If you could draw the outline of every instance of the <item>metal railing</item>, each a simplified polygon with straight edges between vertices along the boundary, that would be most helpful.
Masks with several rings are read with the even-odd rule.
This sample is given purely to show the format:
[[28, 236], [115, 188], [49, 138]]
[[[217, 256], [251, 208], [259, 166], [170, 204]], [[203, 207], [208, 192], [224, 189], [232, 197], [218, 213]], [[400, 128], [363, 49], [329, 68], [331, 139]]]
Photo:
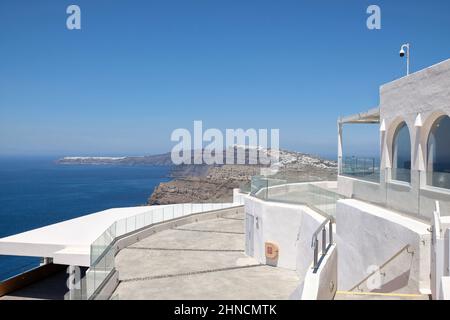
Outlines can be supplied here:
[[[329, 249], [333, 243], [333, 223], [334, 219], [332, 217], [328, 217], [318, 228], [314, 233], [312, 237], [311, 246], [313, 250], [313, 267], [314, 273], [317, 272], [321, 262], [327, 253]], [[321, 241], [321, 256], [319, 260], [319, 242], [318, 237], [320, 233], [322, 238]], [[327, 224], [328, 226], [328, 243], [327, 240]]]

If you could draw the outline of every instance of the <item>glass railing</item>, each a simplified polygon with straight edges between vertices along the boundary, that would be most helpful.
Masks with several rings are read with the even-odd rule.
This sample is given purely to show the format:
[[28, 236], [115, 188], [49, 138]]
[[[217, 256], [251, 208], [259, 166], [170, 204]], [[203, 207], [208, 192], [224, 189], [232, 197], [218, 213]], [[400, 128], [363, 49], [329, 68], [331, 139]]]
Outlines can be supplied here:
[[411, 183], [411, 178], [412, 174], [411, 169], [401, 168], [392, 168], [391, 171], [391, 178], [393, 181], [397, 181], [402, 182]]
[[110, 275], [115, 267], [115, 263], [114, 259], [116, 252], [115, 241], [119, 238], [136, 232], [142, 229], [152, 225], [185, 216], [198, 213], [224, 209], [242, 205], [241, 201], [232, 203], [205, 203], [193, 204], [191, 203], [149, 207], [148, 211], [137, 215], [117, 220], [92, 243], [90, 256], [91, 260], [89, 269], [86, 273], [86, 292], [85, 296], [88, 298], [92, 297]]
[[442, 171], [428, 171], [426, 175], [427, 183], [427, 185], [439, 188], [450, 190], [450, 172]]
[[359, 179], [378, 183], [380, 180], [380, 170], [379, 163], [375, 158], [359, 157], [354, 157], [342, 157], [340, 163], [341, 163], [340, 172], [341, 175], [352, 177]]
[[450, 172], [431, 172], [403, 169], [378, 169], [378, 183], [372, 183], [373, 179], [367, 179], [367, 175], [361, 176], [353, 175], [351, 181], [347, 183], [346, 191], [351, 193], [343, 195], [338, 194], [336, 190], [325, 182], [310, 182], [296, 181], [295, 177], [278, 174], [270, 177], [256, 176], [251, 179], [251, 195], [260, 199], [295, 204], [305, 204], [324, 214], [334, 216], [337, 201], [346, 197], [360, 200], [371, 203], [425, 220], [429, 220], [434, 210], [436, 200], [440, 203], [443, 215], [450, 215]]
[[249, 180], [248, 182], [242, 183], [240, 184], [239, 189], [241, 193], [247, 194], [251, 193], [251, 183]]
[[379, 184], [375, 184], [367, 183], [367, 180], [358, 178], [351, 181], [351, 195], [348, 196], [356, 199], [369, 202], [426, 220], [430, 219], [435, 207], [435, 202], [439, 201], [444, 215], [450, 215], [450, 173], [446, 172], [430, 172], [397, 168], [389, 168], [381, 171], [381, 179]]
[[294, 204], [299, 204], [306, 205], [327, 216], [335, 216], [336, 206], [336, 202], [344, 197], [337, 194], [336, 190], [329, 186], [329, 182], [322, 181], [308, 182], [304, 182], [303, 179], [296, 179], [295, 175], [287, 175], [281, 174], [271, 177], [256, 176], [252, 178], [252, 190], [251, 195], [262, 200]]

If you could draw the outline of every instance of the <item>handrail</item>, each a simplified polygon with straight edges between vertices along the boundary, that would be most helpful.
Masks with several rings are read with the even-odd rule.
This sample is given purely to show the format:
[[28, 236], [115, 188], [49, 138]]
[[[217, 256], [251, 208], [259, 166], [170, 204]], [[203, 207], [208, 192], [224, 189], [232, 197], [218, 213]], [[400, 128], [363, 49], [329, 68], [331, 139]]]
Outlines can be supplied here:
[[408, 244], [403, 247], [391, 257], [386, 261], [378, 268], [365, 277], [359, 282], [355, 285], [349, 290], [350, 292], [356, 289], [362, 284], [376, 273], [381, 271], [382, 269], [396, 258], [403, 252], [406, 250], [408, 254], [414, 254], [414, 251], [410, 252], [407, 250], [412, 247]]
[[[322, 258], [325, 256], [333, 242], [333, 228], [332, 226], [334, 221], [333, 217], [329, 216], [325, 220], [315, 231], [312, 236], [311, 247], [313, 250], [313, 264], [314, 274], [318, 270], [321, 260], [319, 260], [319, 244], [318, 237], [319, 233], [322, 233]], [[327, 246], [327, 232], [326, 228], [327, 224], [329, 225], [328, 230], [329, 235], [328, 237], [329, 243]]]

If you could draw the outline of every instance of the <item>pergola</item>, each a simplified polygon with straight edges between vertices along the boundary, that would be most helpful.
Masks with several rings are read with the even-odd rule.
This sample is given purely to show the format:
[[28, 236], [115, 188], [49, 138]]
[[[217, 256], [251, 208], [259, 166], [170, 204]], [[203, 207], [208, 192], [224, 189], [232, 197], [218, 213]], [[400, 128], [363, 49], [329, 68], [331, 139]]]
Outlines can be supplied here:
[[[377, 107], [364, 112], [344, 117], [340, 117], [338, 120], [338, 169], [340, 174], [342, 164], [343, 148], [342, 140], [343, 141], [342, 135], [343, 129], [344, 124], [380, 124], [380, 109], [381, 108]], [[384, 131], [384, 127], [379, 129]], [[383, 123], [382, 126], [383, 127]]]

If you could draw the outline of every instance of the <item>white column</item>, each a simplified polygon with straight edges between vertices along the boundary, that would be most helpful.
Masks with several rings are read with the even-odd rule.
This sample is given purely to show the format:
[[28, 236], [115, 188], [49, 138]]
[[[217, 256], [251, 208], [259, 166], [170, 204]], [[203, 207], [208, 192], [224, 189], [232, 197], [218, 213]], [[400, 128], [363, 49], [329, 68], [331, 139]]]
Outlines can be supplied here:
[[338, 174], [341, 174], [342, 162], [342, 157], [343, 153], [342, 146], [343, 148], [342, 140], [342, 136], [343, 124], [341, 123], [341, 119], [338, 119], [337, 128], [338, 126]]

